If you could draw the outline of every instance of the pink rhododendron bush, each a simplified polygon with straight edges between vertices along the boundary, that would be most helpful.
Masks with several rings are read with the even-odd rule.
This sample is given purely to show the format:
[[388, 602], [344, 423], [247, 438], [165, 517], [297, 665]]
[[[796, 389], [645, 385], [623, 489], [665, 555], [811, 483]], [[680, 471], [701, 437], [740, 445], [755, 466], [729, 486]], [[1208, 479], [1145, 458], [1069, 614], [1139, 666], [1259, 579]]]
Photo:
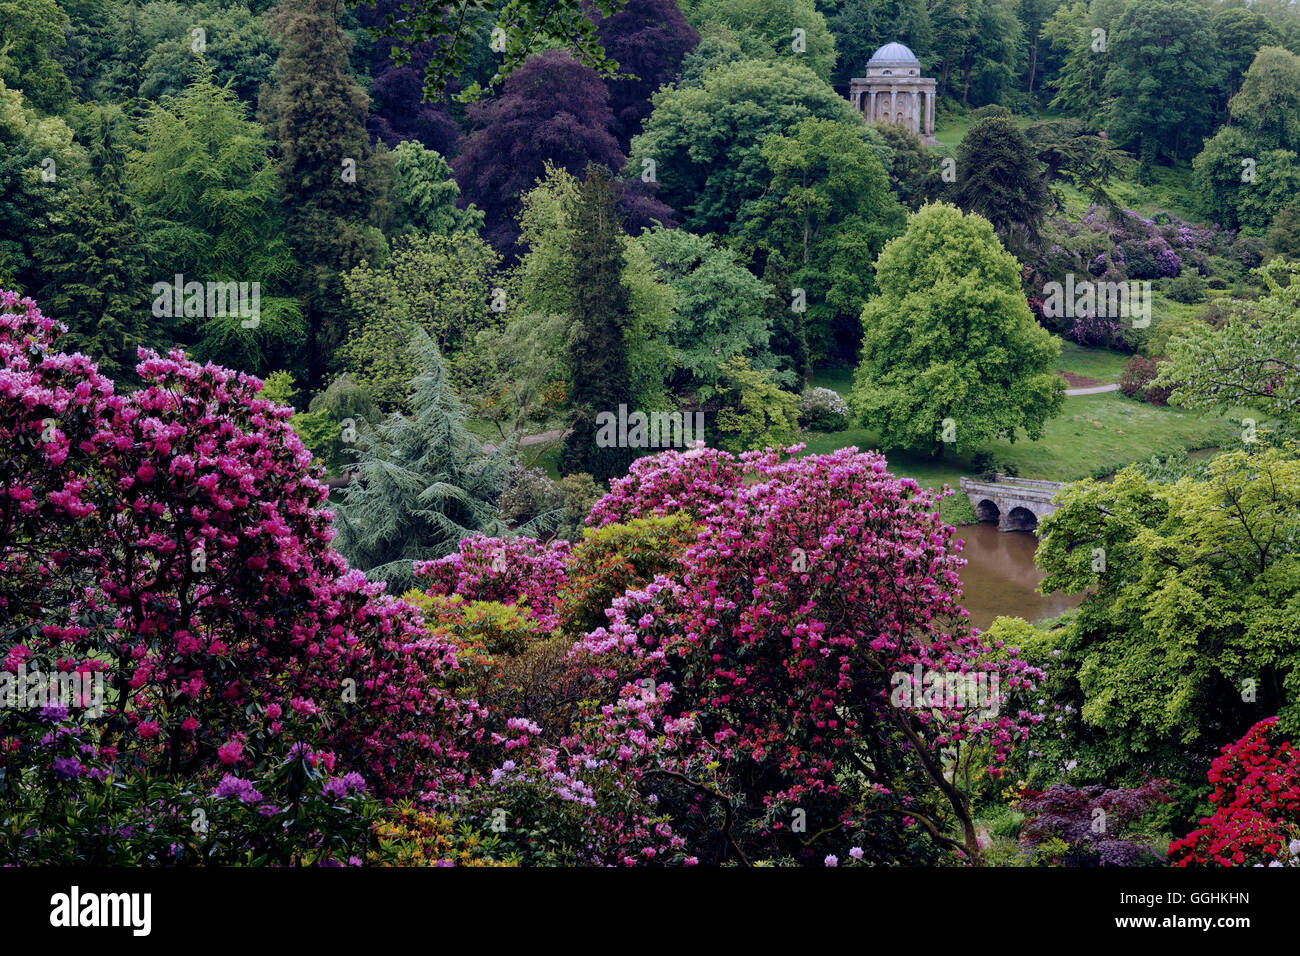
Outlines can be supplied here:
[[[594, 818], [603, 816], [599, 802], [575, 783], [616, 766], [618, 789], [649, 801], [645, 818], [633, 827], [641, 858], [713, 863], [765, 858], [817, 863], [836, 853], [848, 860], [927, 862], [980, 855], [964, 780], [973, 768], [995, 775], [1035, 716], [1001, 711], [995, 695], [982, 703], [928, 694], [916, 678], [940, 672], [1004, 692], [1029, 686], [1041, 673], [1019, 661], [1014, 649], [986, 645], [968, 626], [958, 600], [960, 559], [949, 549], [950, 531], [936, 515], [936, 501], [913, 482], [890, 476], [881, 457], [849, 449], [821, 457], [790, 458], [798, 448], [739, 456], [707, 448], [640, 459], [593, 509], [590, 523], [606, 527], [646, 516], [685, 512], [697, 520], [698, 536], [673, 566], [613, 601], [607, 624], [579, 637], [568, 656], [588, 673], [595, 698], [615, 700], [579, 733], [555, 742], [519, 739], [519, 755], [495, 778], [503, 788], [533, 767], [553, 775], [566, 800], [592, 801]], [[471, 541], [462, 553], [423, 569], [438, 591], [455, 584], [467, 598], [497, 593], [481, 542]], [[544, 571], [519, 595], [549, 614], [557, 578]]]
[[72, 702], [0, 710], [0, 857], [7, 861], [348, 861], [368, 839], [370, 825], [348, 805], [359, 800], [442, 793], [466, 783], [460, 744], [476, 720], [474, 707], [441, 692], [434, 677], [452, 663], [452, 649], [421, 626], [419, 616], [353, 570], [328, 546], [332, 535], [325, 487], [308, 473], [310, 457], [286, 422], [290, 411], [257, 398], [258, 381], [184, 359], [141, 352], [139, 390], [123, 395], [85, 357], [60, 351], [60, 328], [30, 301], [3, 292], [0, 309], [0, 689], [18, 694], [38, 678], [84, 692]]
[[981, 861], [971, 810], [971, 782], [995, 777], [1038, 716], [1004, 707], [1007, 692], [1029, 689], [1042, 673], [971, 629], [960, 605], [959, 558], [932, 494], [889, 474], [883, 457], [851, 449], [801, 459], [798, 447], [737, 456], [705, 448], [641, 458], [592, 510], [587, 539], [578, 543], [468, 537], [454, 554], [415, 568], [427, 593], [390, 597], [334, 552], [327, 492], [282, 408], [257, 397], [259, 380], [142, 350], [137, 391], [118, 389], [86, 358], [60, 349], [61, 328], [25, 299], [0, 297], [0, 691], [24, 687], [32, 676], [71, 688], [73, 699], [0, 709], [0, 855], [4, 862], [670, 864]]

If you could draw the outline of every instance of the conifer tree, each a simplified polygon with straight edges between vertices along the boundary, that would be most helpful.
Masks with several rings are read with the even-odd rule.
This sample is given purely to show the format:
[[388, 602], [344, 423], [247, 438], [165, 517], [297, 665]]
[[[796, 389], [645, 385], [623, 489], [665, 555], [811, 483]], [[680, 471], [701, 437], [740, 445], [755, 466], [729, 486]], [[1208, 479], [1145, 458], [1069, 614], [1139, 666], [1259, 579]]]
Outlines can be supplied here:
[[334, 0], [295, 0], [276, 7], [271, 23], [282, 50], [274, 71], [274, 84], [263, 94], [262, 115], [282, 150], [281, 187], [294, 252], [303, 269], [300, 292], [305, 300], [312, 335], [310, 363], [313, 377], [320, 377], [346, 330], [340, 275], [367, 258], [375, 260], [382, 249], [383, 237], [368, 221], [370, 210], [379, 207], [382, 179], [372, 160], [365, 125], [369, 101], [348, 66], [351, 40], [338, 24]]
[[115, 378], [127, 377], [136, 364], [136, 346], [148, 344], [146, 256], [139, 211], [125, 185], [125, 155], [115, 141], [110, 117], [101, 110], [89, 153], [91, 176], [85, 177], [73, 192], [56, 228], [35, 240], [36, 249], [47, 283], [42, 295], [55, 317], [69, 326], [71, 347], [96, 359], [102, 372]]
[[802, 314], [792, 309], [791, 294], [792, 281], [788, 269], [779, 253], [769, 251], [762, 280], [773, 289], [773, 296], [767, 300], [766, 306], [771, 332], [769, 348], [779, 359], [779, 370], [791, 372], [803, 381], [812, 372]]
[[395, 594], [415, 585], [411, 562], [440, 557], [454, 550], [460, 540], [478, 530], [495, 537], [506, 530], [497, 519], [497, 502], [514, 462], [513, 446], [505, 444], [490, 453], [467, 427], [464, 406], [452, 390], [443, 358], [426, 334], [417, 331], [408, 348], [420, 374], [411, 382], [410, 415], [392, 414], [374, 429], [356, 433], [351, 470], [355, 473], [336, 512], [337, 546], [353, 566], [365, 570], [369, 578], [387, 581]]
[[626, 448], [598, 446], [596, 416], [603, 411], [617, 415], [619, 404], [630, 404], [631, 392], [626, 336], [632, 321], [628, 290], [622, 280], [625, 264], [609, 169], [592, 165], [582, 189], [574, 218], [573, 260], [576, 264], [570, 296], [570, 312], [573, 322], [569, 350], [570, 434], [563, 448], [561, 466], [566, 473], [587, 472], [599, 481], [623, 475], [632, 458]]

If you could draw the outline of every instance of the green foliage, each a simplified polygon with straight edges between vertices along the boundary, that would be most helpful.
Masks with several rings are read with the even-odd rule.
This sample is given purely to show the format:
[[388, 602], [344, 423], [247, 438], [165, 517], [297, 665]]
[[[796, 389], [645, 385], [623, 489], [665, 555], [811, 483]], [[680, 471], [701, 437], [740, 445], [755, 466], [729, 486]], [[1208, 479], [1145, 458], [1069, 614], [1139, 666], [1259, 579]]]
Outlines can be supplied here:
[[[129, 92], [154, 101], [178, 93], [210, 72], [218, 86], [229, 88], [241, 102], [255, 104], [263, 84], [268, 81], [279, 51], [260, 14], [254, 14], [245, 4], [219, 7], [185, 22], [183, 28], [173, 30], [158, 38], [156, 44], [142, 61], [138, 86]], [[197, 37], [194, 30], [203, 30], [203, 49], [196, 51]]]
[[918, 137], [906, 127], [897, 123], [880, 123], [871, 127], [891, 152], [886, 166], [891, 186], [899, 201], [909, 211], [915, 211], [940, 186], [938, 165]]
[[436, 558], [453, 551], [460, 540], [476, 530], [491, 534], [498, 530], [495, 506], [514, 456], [511, 447], [485, 453], [479, 440], [466, 429], [464, 409], [452, 391], [443, 359], [427, 336], [420, 334], [409, 344], [420, 373], [411, 384], [409, 416], [395, 413], [372, 429], [358, 429], [351, 465], [357, 475], [345, 490], [336, 512], [337, 546], [353, 566], [366, 571], [369, 577], [390, 582], [390, 590], [401, 591], [414, 585], [412, 561]]
[[[398, 42], [393, 47], [393, 58], [402, 64], [410, 61], [410, 47], [429, 43], [433, 52], [424, 70], [425, 96], [432, 101], [444, 97], [448, 84], [472, 64], [485, 41], [484, 27], [501, 28], [501, 61], [485, 91], [475, 80], [455, 95], [459, 101], [472, 100], [497, 87], [536, 50], [557, 47], [570, 50], [582, 63], [611, 78], [619, 75], [617, 63], [606, 57], [588, 10], [593, 8], [603, 16], [612, 16], [623, 4], [617, 0], [593, 0], [588, 6], [576, 0], [501, 0], [494, 2], [467, 0], [434, 3], [429, 0], [413, 0], [403, 5], [401, 17], [390, 14], [373, 35]], [[349, 0], [354, 5], [378, 6], [375, 0]]]
[[1110, 99], [1107, 111], [1107, 129], [1120, 145], [1137, 153], [1145, 169], [1162, 157], [1176, 163], [1208, 133], [1212, 116], [1213, 91], [1217, 83], [1220, 67], [1206, 9], [1194, 0], [1147, 0], [1127, 5], [1107, 37], [1109, 66], [1104, 87]]
[[[687, 8], [688, 21], [701, 31], [712, 24], [721, 24], [729, 29], [746, 57], [757, 58], [789, 57], [808, 66], [823, 80], [829, 82], [836, 60], [835, 39], [827, 27], [826, 20], [811, 0], [699, 0]], [[802, 50], [794, 49], [796, 28], [804, 32]]]
[[973, 448], [1001, 435], [1013, 441], [1020, 428], [1034, 441], [1041, 437], [1045, 422], [1062, 409], [1063, 386], [1053, 367], [1060, 349], [1055, 339], [1033, 321], [1021, 287], [1017, 261], [999, 245], [988, 221], [945, 204], [930, 204], [910, 217], [906, 234], [888, 243], [876, 264], [881, 293], [862, 310], [863, 359], [856, 374], [850, 404], [858, 418], [879, 430], [884, 447], [922, 449], [941, 455], [945, 419], [953, 420], [956, 448]]
[[22, 92], [8, 88], [0, 78], [0, 281], [11, 287], [22, 287], [34, 264], [32, 249], [35, 239], [54, 230], [54, 220], [72, 198], [72, 190], [86, 164], [85, 150], [74, 141], [72, 131], [64, 120], [56, 117], [39, 118], [26, 104]]
[[1257, 408], [1277, 417], [1284, 427], [1293, 430], [1300, 426], [1300, 377], [1296, 373], [1300, 359], [1300, 263], [1277, 259], [1254, 272], [1265, 284], [1266, 294], [1252, 304], [1241, 304], [1224, 329], [1216, 331], [1199, 322], [1168, 343], [1170, 361], [1154, 384], [1172, 387], [1171, 404], [1226, 413], [1241, 405]]
[[774, 364], [768, 349], [770, 335], [766, 305], [773, 291], [741, 265], [732, 249], [718, 245], [711, 237], [657, 227], [640, 238], [661, 277], [675, 293], [676, 316], [669, 338], [678, 370], [677, 387], [694, 391], [705, 401], [717, 392], [724, 363], [734, 355], [743, 355], [764, 366]]
[[412, 356], [403, 346], [417, 328], [424, 331], [452, 364], [454, 379], [459, 356], [479, 331], [497, 323], [491, 307], [498, 256], [475, 232], [462, 231], [451, 234], [409, 234], [397, 240], [388, 258], [378, 268], [365, 260], [342, 278], [351, 312], [351, 331], [339, 354], [342, 364], [386, 411], [402, 407], [408, 383], [413, 376]]
[[1278, 714], [1290, 735], [1300, 729], [1300, 656], [1292, 639], [1300, 612], [1300, 571], [1295, 544], [1300, 502], [1300, 463], [1289, 450], [1223, 453], [1202, 474], [1159, 485], [1129, 467], [1108, 484], [1083, 481], [1062, 491], [1060, 508], [1044, 521], [1038, 561], [1045, 574], [1040, 589], [1089, 593], [1076, 615], [1062, 627], [1031, 639], [998, 631], [999, 638], [1016, 639], [1029, 660], [1051, 660], [1047, 684], [1034, 693], [1051, 699], [1055, 717], [1032, 746], [1050, 761], [1079, 760], [1081, 778], [1132, 783], [1149, 773], [1195, 784], [1202, 781], [1212, 755], [1263, 716]]
[[1108, 44], [1106, 51], [1093, 48], [1099, 45], [1100, 36], [1093, 31], [1109, 29], [1115, 4], [1076, 0], [1061, 4], [1044, 25], [1043, 35], [1056, 55], [1061, 58], [1061, 64], [1050, 85], [1055, 94], [1050, 106], [1087, 119], [1099, 116], [1105, 100], [1104, 84], [1107, 70], [1111, 61]]
[[852, 355], [857, 345], [856, 317], [874, 286], [872, 264], [887, 240], [902, 231], [906, 213], [890, 191], [888, 177], [879, 155], [883, 144], [873, 129], [812, 117], [798, 123], [788, 135], [772, 134], [760, 147], [771, 181], [764, 195], [749, 207], [737, 231], [751, 241], [768, 243], [793, 267], [792, 283], [805, 291], [807, 309], [803, 331], [814, 363], [835, 351], [838, 343]]
[[369, 220], [381, 211], [386, 178], [371, 153], [365, 125], [369, 102], [349, 68], [350, 37], [340, 28], [335, 0], [298, 0], [277, 6], [269, 24], [282, 49], [260, 107], [266, 123], [281, 150], [280, 191], [287, 218], [287, 235], [300, 267], [297, 289], [306, 306], [310, 340], [309, 364], [314, 379], [320, 376], [345, 336], [347, 325], [340, 275], [365, 260], [376, 261], [384, 250], [383, 236]]
[[602, 167], [590, 167], [573, 214], [571, 256], [574, 263], [573, 286], [568, 290], [573, 328], [569, 338], [568, 365], [571, 432], [565, 443], [562, 459], [563, 470], [587, 472], [600, 481], [622, 474], [631, 460], [627, 448], [599, 447], [596, 438], [596, 416], [633, 402], [626, 335], [632, 325], [629, 290], [623, 279], [626, 260], [608, 170]]
[[1300, 193], [1300, 74], [1300, 57], [1276, 46], [1261, 49], [1241, 81], [1241, 89], [1229, 103], [1232, 125], [1226, 126], [1207, 142], [1194, 162], [1202, 211], [1228, 228], [1267, 229], [1277, 214]]
[[283, 406], [293, 407], [299, 390], [294, 385], [293, 376], [288, 371], [278, 370], [272, 372], [265, 377], [259, 397]]
[[[575, 255], [577, 213], [582, 185], [564, 169], [549, 168], [546, 178], [522, 199], [521, 241], [528, 249], [511, 277], [509, 303], [513, 313], [503, 334], [481, 336], [474, 359], [484, 371], [473, 377], [484, 383], [485, 403], [491, 402], [489, 415], [498, 423], [547, 416], [557, 392], [562, 397], [568, 374], [569, 341], [583, 313], [576, 296], [585, 281], [583, 271], [588, 265]], [[676, 299], [640, 240], [629, 237], [615, 224], [623, 261], [622, 282], [627, 289], [629, 317], [623, 336], [627, 354], [627, 379], [634, 406], [648, 411], [666, 406], [665, 381], [672, 376], [675, 364], [669, 337]]]
[[483, 212], [471, 204], [465, 210], [456, 206], [460, 191], [447, 161], [436, 151], [427, 149], [414, 139], [398, 143], [393, 152], [395, 175], [393, 186], [395, 213], [394, 233], [435, 233], [446, 237], [458, 232], [477, 233], [483, 226]]
[[738, 452], [782, 445], [794, 436], [798, 427], [798, 397], [780, 388], [774, 381], [771, 371], [751, 368], [744, 356], [734, 356], [724, 365], [722, 380], [723, 390], [719, 397], [720, 407], [714, 424], [721, 437], [717, 443], [719, 447]]
[[957, 159], [957, 177], [953, 194], [956, 204], [968, 212], [977, 213], [991, 223], [998, 235], [1014, 248], [1025, 248], [1037, 236], [1049, 199], [1036, 153], [1015, 121], [1008, 116], [988, 115], [973, 125], [959, 147]]
[[142, 204], [156, 254], [154, 268], [160, 278], [179, 272], [197, 281], [260, 281], [269, 293], [292, 277], [295, 266], [285, 235], [285, 221], [278, 201], [276, 172], [270, 139], [259, 125], [247, 119], [247, 110], [231, 90], [216, 85], [209, 70], [168, 102], [153, 106], [144, 122], [144, 148], [131, 162], [131, 179]]
[[968, 0], [962, 4], [930, 3], [930, 22], [933, 32], [933, 61], [929, 66], [938, 79], [938, 95], [960, 100], [962, 105], [978, 105], [999, 102], [1020, 72], [1024, 46], [1024, 29], [1016, 14], [1016, 0]]
[[72, 31], [68, 16], [56, 0], [0, 0], [0, 83], [20, 91], [36, 109], [49, 113], [58, 113], [69, 103], [71, 86], [56, 56], [65, 43], [65, 33]]
[[1265, 238], [1265, 253], [1268, 259], [1279, 257], [1294, 261], [1300, 261], [1300, 202], [1294, 202], [1278, 212]]
[[137, 347], [151, 344], [146, 301], [146, 259], [139, 210], [126, 191], [125, 158], [115, 140], [108, 115], [102, 113], [89, 160], [94, 173], [77, 183], [65, 208], [51, 219], [51, 228], [35, 237], [34, 246], [47, 282], [41, 296], [54, 314], [69, 327], [71, 348], [95, 358], [104, 374], [128, 380], [137, 360]]
[[683, 217], [683, 226], [693, 231], [726, 232], [748, 204], [759, 198], [768, 182], [767, 165], [760, 148], [766, 136], [789, 132], [799, 121], [812, 116], [860, 127], [862, 120], [849, 104], [808, 68], [796, 62], [745, 60], [725, 64], [702, 75], [698, 86], [665, 87], [655, 94], [653, 111], [642, 133], [632, 141], [630, 166], [641, 169], [643, 159], [655, 160], [660, 197]]

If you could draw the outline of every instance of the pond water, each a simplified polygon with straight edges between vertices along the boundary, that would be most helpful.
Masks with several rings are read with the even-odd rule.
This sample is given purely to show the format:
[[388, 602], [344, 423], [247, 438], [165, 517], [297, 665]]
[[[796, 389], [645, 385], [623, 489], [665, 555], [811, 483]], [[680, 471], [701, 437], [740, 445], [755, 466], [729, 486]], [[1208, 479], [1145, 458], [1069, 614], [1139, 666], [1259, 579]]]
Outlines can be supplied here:
[[1036, 590], [1042, 576], [1033, 560], [1039, 538], [1031, 532], [1000, 532], [992, 521], [958, 527], [956, 536], [966, 544], [960, 553], [968, 562], [960, 574], [963, 585], [963, 605], [970, 613], [971, 624], [983, 630], [998, 616], [1016, 616], [1034, 622], [1057, 615], [1081, 603], [1082, 595], [1068, 595], [1059, 591], [1046, 596]]

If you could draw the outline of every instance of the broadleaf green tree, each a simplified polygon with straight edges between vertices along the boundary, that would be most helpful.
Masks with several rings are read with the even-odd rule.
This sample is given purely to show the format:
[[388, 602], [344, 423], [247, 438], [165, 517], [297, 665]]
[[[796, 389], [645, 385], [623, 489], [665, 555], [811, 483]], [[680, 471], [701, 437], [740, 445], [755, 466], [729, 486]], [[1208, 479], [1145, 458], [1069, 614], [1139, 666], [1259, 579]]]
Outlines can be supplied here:
[[1045, 422], [1061, 410], [1064, 385], [1054, 369], [1060, 343], [1033, 320], [1021, 286], [1019, 264], [998, 242], [988, 221], [938, 202], [910, 216], [906, 232], [886, 245], [875, 266], [881, 292], [862, 309], [862, 359], [855, 376], [849, 406], [863, 423], [878, 430], [884, 447], [923, 450], [939, 457], [947, 446], [969, 450], [997, 437], [1013, 441], [1022, 429], [1032, 441], [1041, 437]]

